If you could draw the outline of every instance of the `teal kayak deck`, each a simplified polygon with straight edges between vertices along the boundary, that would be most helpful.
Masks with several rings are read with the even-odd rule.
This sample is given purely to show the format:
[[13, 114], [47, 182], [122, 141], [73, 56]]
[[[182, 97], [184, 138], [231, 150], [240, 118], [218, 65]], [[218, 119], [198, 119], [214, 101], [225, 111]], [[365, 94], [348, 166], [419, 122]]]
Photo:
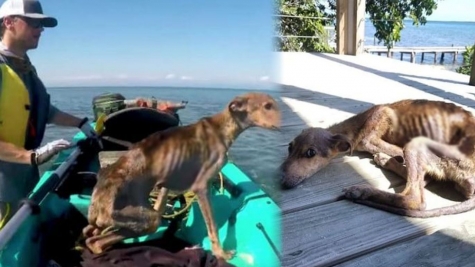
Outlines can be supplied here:
[[[221, 244], [225, 250], [235, 250], [236, 254], [229, 262], [239, 267], [262, 266], [280, 266], [278, 255], [281, 249], [280, 210], [276, 203], [234, 163], [228, 161], [223, 167], [221, 171], [236, 193], [230, 191], [228, 186], [222, 192], [213, 186], [210, 190], [210, 200]], [[40, 202], [41, 211], [40, 215], [30, 215], [1, 252], [0, 266], [35, 266], [40, 256], [38, 254], [40, 243], [34, 241], [31, 237], [37, 235], [39, 225], [59, 216], [67, 210], [73, 208], [79, 211], [86, 219], [91, 195], [92, 188], [85, 188], [80, 193], [72, 194], [65, 198], [51, 192]], [[175, 236], [195, 245], [198, 245], [209, 251], [211, 246], [207, 233], [207, 229], [197, 202], [193, 202], [187, 218], [183, 220]], [[72, 151], [68, 150], [60, 153], [51, 168], [43, 174], [39, 182], [30, 197], [39, 191], [52, 176], [55, 169], [66, 161]], [[125, 240], [124, 243], [137, 244], [153, 239], [160, 238], [169, 225], [169, 221], [162, 219], [162, 223], [155, 233]], [[97, 172], [100, 165], [98, 156], [91, 158], [86, 171]], [[78, 133], [73, 140], [77, 141], [84, 138], [83, 133]]]

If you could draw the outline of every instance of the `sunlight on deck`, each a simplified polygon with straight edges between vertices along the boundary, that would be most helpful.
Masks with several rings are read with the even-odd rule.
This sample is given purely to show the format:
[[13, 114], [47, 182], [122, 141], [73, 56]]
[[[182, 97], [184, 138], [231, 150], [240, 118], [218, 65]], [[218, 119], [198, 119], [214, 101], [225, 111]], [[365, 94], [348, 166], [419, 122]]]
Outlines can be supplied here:
[[292, 110], [297, 113], [300, 118], [306, 122], [308, 126], [315, 127], [327, 127], [331, 125], [336, 122], [346, 119], [354, 115], [353, 113], [345, 112], [337, 109], [331, 108], [316, 104], [310, 103], [304, 101], [286, 97], [282, 97], [283, 102], [289, 106]]
[[[418, 98], [451, 101], [433, 93], [433, 91], [452, 92], [471, 101], [475, 101], [473, 87], [467, 86], [469, 76], [446, 70], [442, 70], [429, 66], [410, 63], [373, 55], [366, 54], [356, 57], [330, 54], [292, 53], [279, 53], [280, 63], [280, 72], [279, 83], [285, 85], [291, 85], [311, 91], [332, 94], [328, 97], [340, 97], [373, 104], [377, 104], [395, 101], [405, 98], [414, 99]], [[298, 106], [295, 112], [299, 112]], [[295, 99], [304, 101], [306, 99]]]

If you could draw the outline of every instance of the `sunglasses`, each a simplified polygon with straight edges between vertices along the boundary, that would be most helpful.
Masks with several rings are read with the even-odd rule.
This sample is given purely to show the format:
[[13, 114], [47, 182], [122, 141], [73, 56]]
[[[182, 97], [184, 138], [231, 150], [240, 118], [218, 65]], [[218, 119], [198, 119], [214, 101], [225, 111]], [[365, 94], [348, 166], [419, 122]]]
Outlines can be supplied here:
[[42, 20], [38, 19], [29, 18], [29, 17], [16, 16], [16, 18], [18, 18], [24, 21], [28, 26], [32, 28], [37, 29], [43, 26]]

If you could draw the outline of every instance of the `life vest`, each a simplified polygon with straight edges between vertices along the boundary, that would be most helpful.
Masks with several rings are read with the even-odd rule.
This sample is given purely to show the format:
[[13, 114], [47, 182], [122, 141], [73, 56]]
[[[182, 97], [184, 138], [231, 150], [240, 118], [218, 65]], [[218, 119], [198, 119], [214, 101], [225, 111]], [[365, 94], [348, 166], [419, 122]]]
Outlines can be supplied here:
[[0, 93], [0, 140], [11, 143], [19, 147], [24, 147], [26, 140], [30, 114], [30, 99], [28, 90], [20, 77], [16, 74], [14, 70], [4, 63], [0, 65], [1, 76]]

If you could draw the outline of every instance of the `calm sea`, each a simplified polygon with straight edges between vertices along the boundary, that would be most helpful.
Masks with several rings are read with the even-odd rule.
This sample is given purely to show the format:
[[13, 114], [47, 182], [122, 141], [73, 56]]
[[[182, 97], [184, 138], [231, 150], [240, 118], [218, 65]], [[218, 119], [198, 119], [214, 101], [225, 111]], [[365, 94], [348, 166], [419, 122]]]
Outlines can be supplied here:
[[[247, 90], [227, 89], [178, 88], [160, 88], [146, 87], [128, 88], [96, 87], [94, 88], [49, 88], [48, 91], [51, 96], [53, 104], [59, 108], [76, 116], [93, 118], [91, 102], [93, 97], [105, 92], [121, 93], [124, 97], [132, 99], [138, 97], [154, 97], [161, 99], [179, 102], [183, 100], [189, 101], [187, 107], [179, 112], [180, 118], [183, 124], [193, 123], [203, 116], [209, 116], [224, 109], [227, 103], [235, 96], [248, 92]], [[250, 128], [240, 135], [229, 151], [229, 157], [234, 162], [246, 173], [263, 187], [262, 188], [274, 197], [276, 192], [275, 182], [277, 175], [276, 168], [279, 161], [277, 145], [279, 133], [256, 128]], [[62, 138], [69, 140], [77, 133], [77, 129], [66, 128], [49, 125], [44, 142], [48, 142], [55, 139]], [[264, 91], [275, 97], [278, 102], [282, 105], [276, 91], [269, 91]]]
[[[475, 42], [475, 22], [450, 22], [430, 21], [422, 26], [413, 26], [411, 21], [405, 21], [405, 27], [401, 32], [401, 40], [394, 45], [397, 46], [406, 47], [423, 46], [427, 47], [434, 46], [442, 47], [459, 46], [472, 46]], [[368, 20], [366, 20], [365, 27], [365, 45], [379, 45], [374, 37], [375, 29], [372, 23]], [[440, 64], [440, 53], [437, 56], [437, 64], [452, 70], [461, 64], [463, 59], [461, 53], [457, 57], [457, 61], [456, 66], [453, 66], [453, 59], [452, 55], [446, 55], [443, 64]], [[427, 64], [434, 65], [434, 58], [433, 54], [426, 54], [424, 58], [423, 64]], [[421, 54], [419, 53], [416, 58], [416, 63], [421, 63]], [[394, 58], [399, 60], [400, 56], [399, 53], [395, 53]], [[405, 55], [404, 61], [410, 61], [409, 55]]]

